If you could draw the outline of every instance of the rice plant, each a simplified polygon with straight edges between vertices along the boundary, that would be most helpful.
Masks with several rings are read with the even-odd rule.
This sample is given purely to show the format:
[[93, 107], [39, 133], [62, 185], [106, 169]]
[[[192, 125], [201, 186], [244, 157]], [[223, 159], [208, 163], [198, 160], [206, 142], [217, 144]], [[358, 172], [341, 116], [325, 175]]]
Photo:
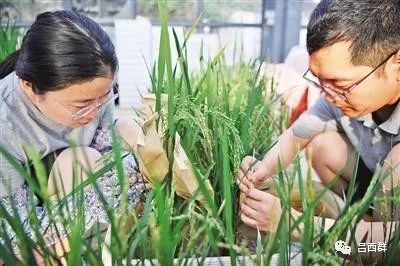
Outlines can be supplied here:
[[15, 26], [13, 22], [4, 18], [0, 18], [0, 47], [1, 45], [0, 52], [0, 62], [4, 60], [7, 56], [11, 54], [18, 49], [20, 40], [20, 38], [22, 35], [21, 31]]

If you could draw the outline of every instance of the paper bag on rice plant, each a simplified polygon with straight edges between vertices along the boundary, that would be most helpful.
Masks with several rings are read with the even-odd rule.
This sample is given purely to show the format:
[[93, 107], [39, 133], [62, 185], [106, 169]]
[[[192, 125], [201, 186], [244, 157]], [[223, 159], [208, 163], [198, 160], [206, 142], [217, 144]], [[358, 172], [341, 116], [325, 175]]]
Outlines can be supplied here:
[[[173, 172], [173, 176], [172, 183], [175, 190], [178, 195], [186, 199], [193, 197], [199, 188], [199, 183], [197, 179], [192, 165], [183, 148], [180, 143], [180, 138], [179, 134], [176, 134], [175, 142], [174, 157]], [[203, 194], [199, 191], [197, 193], [196, 200], [200, 202], [205, 208], [210, 209]], [[204, 179], [205, 186], [211, 198], [214, 196], [214, 192], [208, 179]]]
[[150, 184], [152, 186], [154, 185], [154, 181], [162, 182], [168, 172], [168, 167], [169, 163], [168, 160], [167, 155], [163, 147], [163, 143], [162, 136], [157, 132], [156, 125], [156, 120], [159, 114], [155, 113], [146, 119], [142, 126], [142, 130], [139, 130], [137, 138], [137, 147], [133, 149], [135, 156], [138, 161], [139, 165], [139, 169], [143, 176]]

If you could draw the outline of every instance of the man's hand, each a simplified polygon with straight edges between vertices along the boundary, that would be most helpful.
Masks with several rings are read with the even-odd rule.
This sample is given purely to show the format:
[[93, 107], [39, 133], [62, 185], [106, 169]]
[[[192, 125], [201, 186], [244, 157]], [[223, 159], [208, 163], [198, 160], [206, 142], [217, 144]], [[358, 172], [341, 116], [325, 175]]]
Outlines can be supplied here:
[[245, 224], [249, 226], [260, 230], [261, 231], [268, 231], [275, 232], [279, 223], [282, 212], [280, 203], [280, 199], [268, 193], [254, 188], [250, 188], [246, 194], [245, 192], [245, 198], [241, 205], [241, 219]]
[[245, 193], [251, 188], [258, 185], [266, 179], [267, 179], [269, 175], [267, 166], [266, 166], [264, 161], [259, 161], [252, 156], [246, 156], [243, 160], [241, 164], [240, 168], [236, 176], [236, 181], [239, 186], [241, 192]]

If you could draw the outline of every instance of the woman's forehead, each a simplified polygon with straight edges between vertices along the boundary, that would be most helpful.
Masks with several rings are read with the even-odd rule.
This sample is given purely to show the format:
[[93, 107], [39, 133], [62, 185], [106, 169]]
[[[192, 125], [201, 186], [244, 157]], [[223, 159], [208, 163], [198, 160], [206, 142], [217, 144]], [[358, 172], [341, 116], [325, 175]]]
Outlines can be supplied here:
[[71, 101], [89, 101], [95, 99], [104, 95], [112, 89], [114, 82], [114, 80], [110, 78], [98, 77], [92, 80], [71, 85], [59, 91], [59, 96], [64, 97]]

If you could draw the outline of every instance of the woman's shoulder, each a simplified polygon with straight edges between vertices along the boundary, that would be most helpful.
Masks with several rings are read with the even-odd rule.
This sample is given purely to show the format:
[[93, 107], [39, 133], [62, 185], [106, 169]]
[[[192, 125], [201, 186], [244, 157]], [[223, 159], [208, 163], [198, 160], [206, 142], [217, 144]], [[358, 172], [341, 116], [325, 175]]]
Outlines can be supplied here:
[[4, 78], [0, 80], [0, 120], [7, 120], [15, 116], [16, 109], [18, 108], [17, 100], [18, 78], [15, 72], [13, 72]]
[[[5, 141], [7, 141], [8, 138], [13, 135], [13, 129], [12, 122], [5, 117], [1, 115], [0, 116], [0, 140]], [[0, 108], [0, 111], [2, 111], [2, 108]]]
[[11, 118], [13, 113], [15, 113], [17, 107], [14, 103], [16, 89], [18, 78], [15, 72], [12, 72], [4, 78], [0, 80], [0, 139], [3, 145], [7, 143], [7, 146], [15, 145], [15, 133], [13, 125]]
[[15, 71], [0, 80], [0, 105], [4, 105], [2, 104], [12, 95], [16, 92], [16, 89], [18, 85], [18, 78], [16, 75]]

